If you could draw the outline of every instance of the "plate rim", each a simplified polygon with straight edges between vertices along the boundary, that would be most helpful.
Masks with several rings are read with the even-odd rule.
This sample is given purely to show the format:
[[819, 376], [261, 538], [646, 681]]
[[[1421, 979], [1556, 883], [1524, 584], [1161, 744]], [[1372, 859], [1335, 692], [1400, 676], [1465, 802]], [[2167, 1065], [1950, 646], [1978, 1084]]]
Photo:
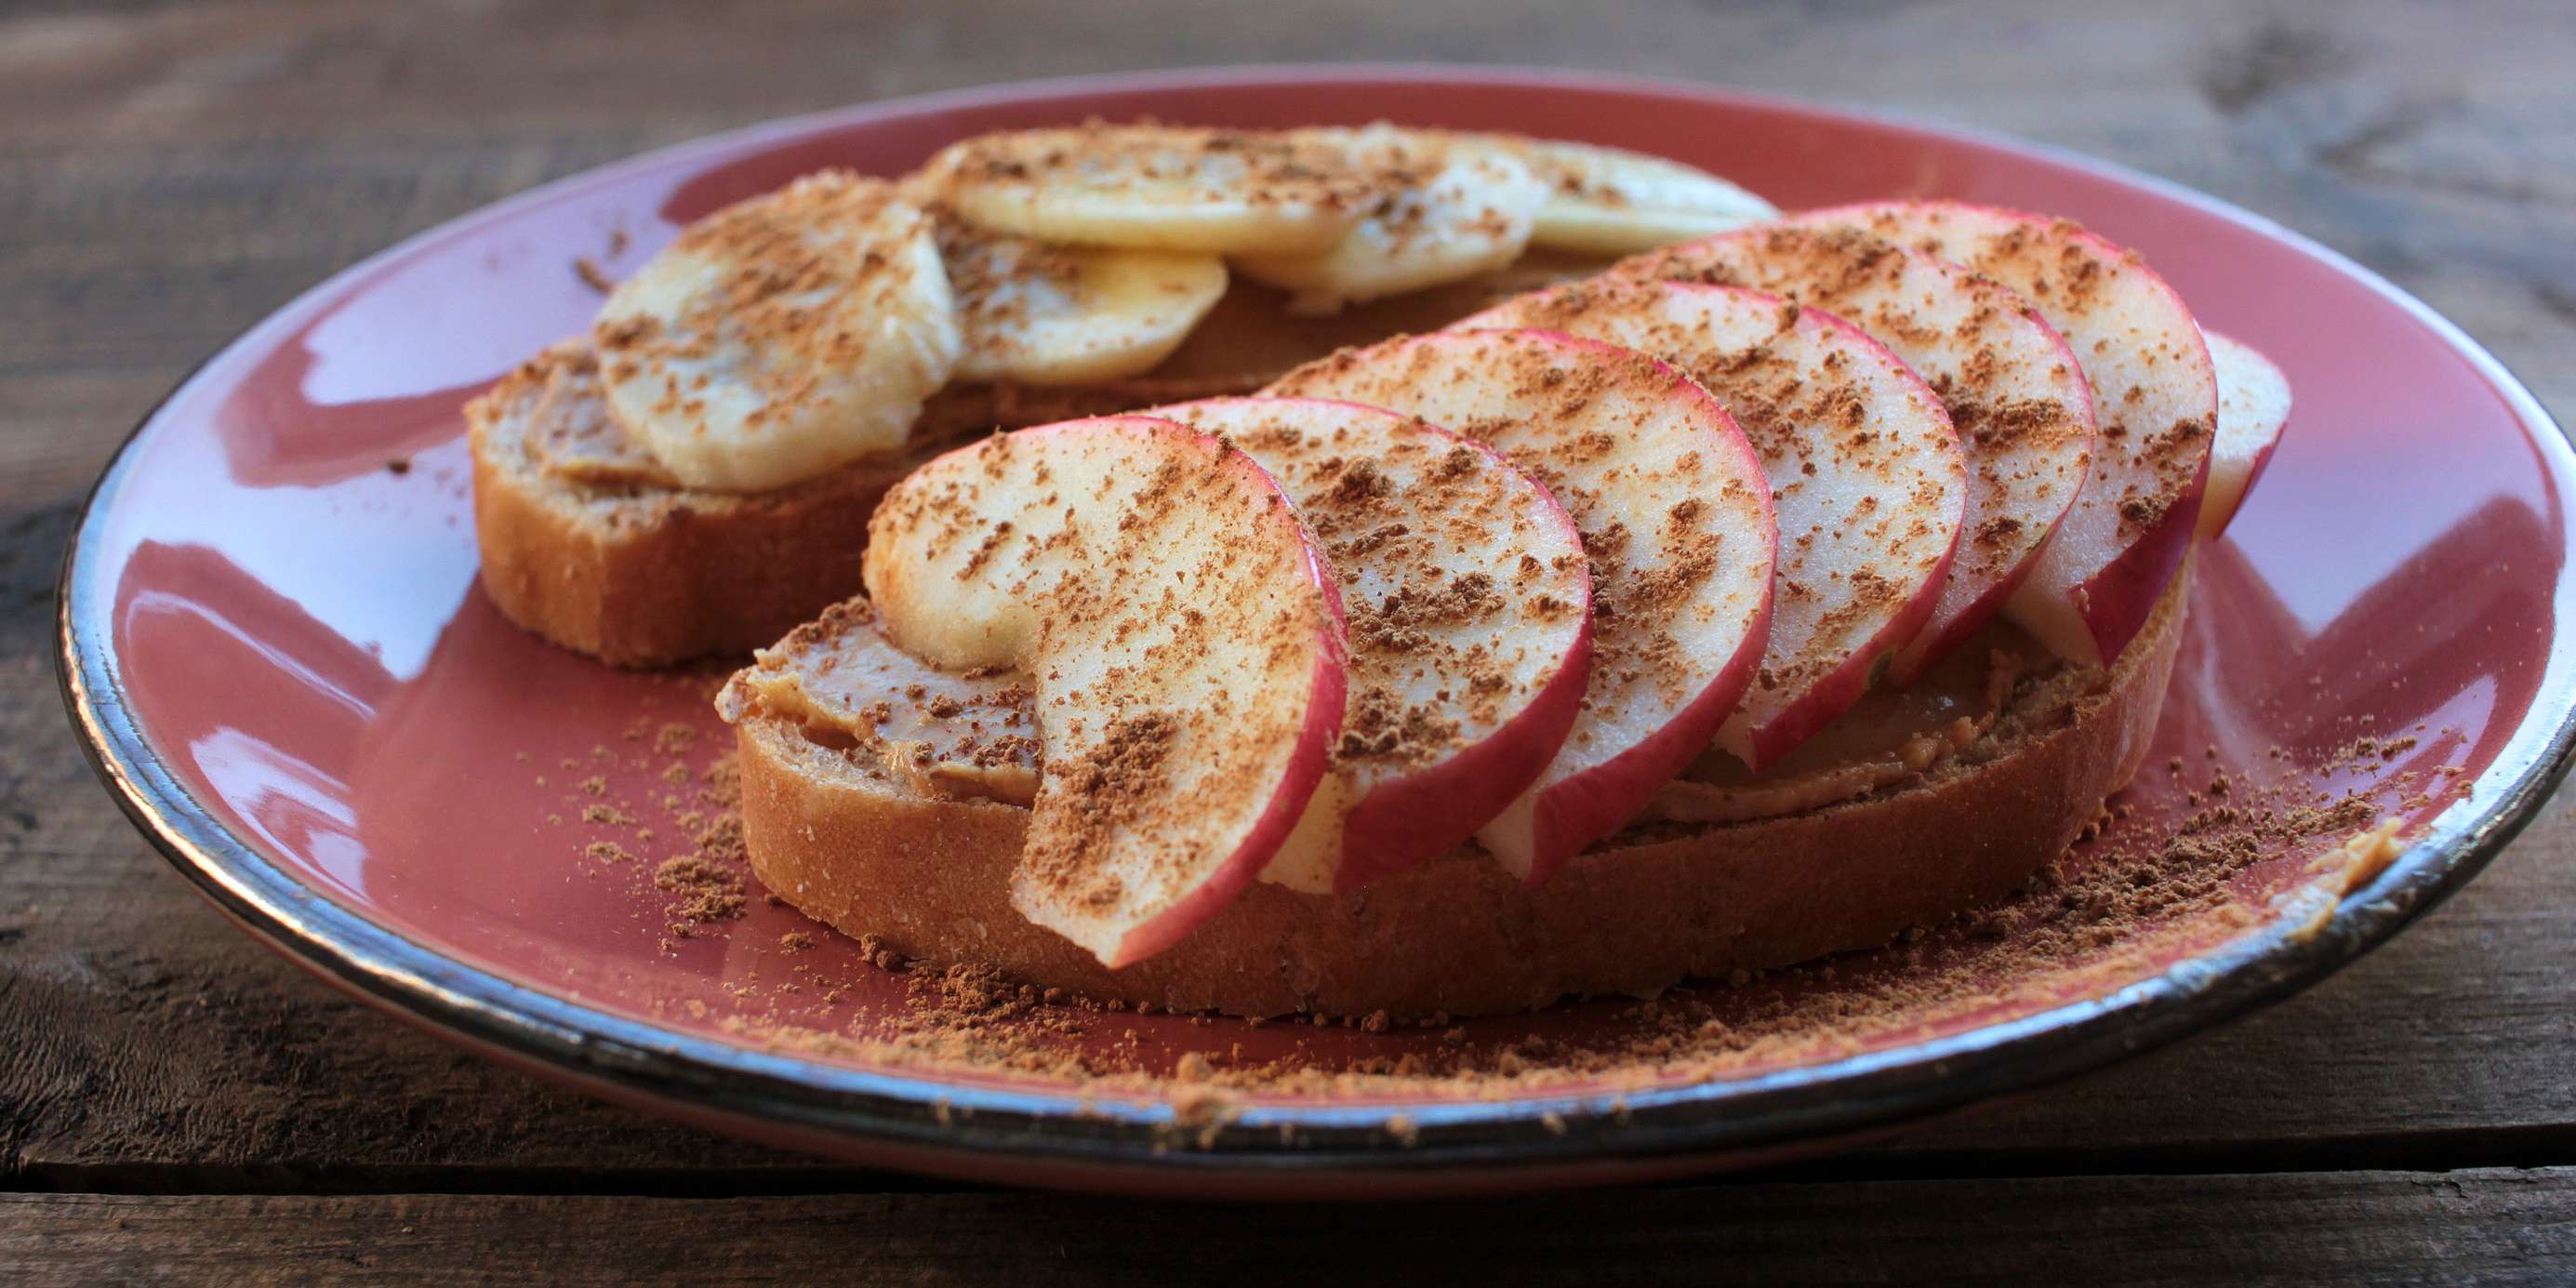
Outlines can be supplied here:
[[[1236, 84], [1421, 82], [1663, 96], [1727, 110], [1767, 110], [1975, 143], [2143, 189], [2238, 225], [2321, 262], [2402, 310], [2470, 364], [2524, 429], [2563, 498], [2576, 477], [2576, 451], [2547, 409], [2496, 357], [2427, 304], [2346, 256], [2268, 218], [2156, 175], [2002, 132], [1665, 78], [1525, 67], [1358, 63], [1249, 65], [1046, 78], [884, 99], [769, 120], [641, 152], [516, 193], [406, 237], [303, 290], [200, 361], [135, 423], [88, 492], [64, 554], [57, 592], [55, 664], [59, 691], [86, 757], [131, 823], [210, 902], [272, 949], [382, 1009], [475, 1047], [656, 1107], [827, 1133], [844, 1149], [902, 1151], [918, 1166], [1032, 1161], [1091, 1169], [1302, 1174], [1391, 1169], [1411, 1172], [1704, 1157], [1861, 1133], [2070, 1077], [2266, 1006], [2316, 983], [2384, 941], [2474, 877], [2532, 818], [2576, 760], [2576, 637], [2555, 630], [2530, 711], [2474, 786], [2472, 816], [2431, 831], [2313, 926], [2280, 920], [2110, 993], [1918, 1044], [1755, 1076], [1620, 1094], [1561, 1094], [1406, 1106], [1254, 1103], [1209, 1134], [1188, 1133], [1170, 1102], [957, 1085], [932, 1074], [865, 1071], [685, 1034], [550, 994], [448, 958], [305, 885], [228, 829], [169, 772], [125, 700], [99, 561], [86, 560], [128, 470], [166, 408], [226, 358], [249, 349], [312, 305], [421, 250], [579, 189], [648, 169], [883, 117], [1104, 92], [1151, 92]], [[2568, 598], [2576, 568], [2561, 567], [2557, 597]], [[2554, 710], [2557, 722], [2533, 744], [2535, 726]]]

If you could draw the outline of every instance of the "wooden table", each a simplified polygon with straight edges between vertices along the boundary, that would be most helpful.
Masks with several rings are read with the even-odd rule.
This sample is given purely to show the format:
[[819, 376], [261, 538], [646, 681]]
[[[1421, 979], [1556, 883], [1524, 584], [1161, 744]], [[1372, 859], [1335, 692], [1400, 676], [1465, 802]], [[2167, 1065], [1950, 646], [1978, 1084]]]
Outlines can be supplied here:
[[2143, 167], [2268, 213], [2375, 266], [2456, 319], [2524, 375], [2563, 419], [2576, 407], [2576, 17], [2560, 2], [2395, 5], [1869, 3], [1720, 5], [1443, 0], [1075, 5], [1028, 0], [609, 9], [559, 4], [391, 5], [280, 1], [0, 9], [0, 896], [0, 1279], [401, 1277], [448, 1266], [499, 1276], [621, 1281], [649, 1276], [1042, 1282], [1234, 1280], [1267, 1268], [1336, 1279], [1576, 1274], [1622, 1283], [1746, 1275], [1855, 1281], [1973, 1277], [2562, 1280], [2576, 1278], [2576, 816], [2564, 797], [2465, 894], [2327, 985], [2248, 1021], [2086, 1079], [1831, 1161], [1690, 1185], [1474, 1205], [1338, 1210], [1185, 1209], [964, 1188], [869, 1173], [719, 1139], [567, 1095], [482, 1064], [327, 991], [221, 922], [128, 829], [75, 751], [53, 691], [49, 621], [59, 553], [85, 487], [132, 422], [194, 361], [303, 287], [394, 238], [543, 180], [651, 146], [771, 116], [869, 98], [1046, 74], [1174, 64], [1366, 57], [1547, 63], [1682, 76], [2013, 131]]

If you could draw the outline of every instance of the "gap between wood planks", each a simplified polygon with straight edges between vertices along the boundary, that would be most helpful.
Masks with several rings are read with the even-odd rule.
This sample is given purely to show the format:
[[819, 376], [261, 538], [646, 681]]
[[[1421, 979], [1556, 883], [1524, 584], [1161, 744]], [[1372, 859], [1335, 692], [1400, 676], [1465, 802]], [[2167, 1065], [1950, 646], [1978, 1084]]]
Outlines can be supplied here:
[[1327, 1271], [1336, 1284], [1483, 1281], [1705, 1282], [1717, 1276], [1808, 1282], [2418, 1282], [2561, 1282], [2576, 1255], [2576, 1169], [2447, 1173], [2344, 1172], [2263, 1177], [2105, 1177], [2072, 1181], [1888, 1182], [1835, 1186], [1780, 1184], [1556, 1195], [1472, 1203], [1168, 1207], [1044, 1193], [926, 1194], [716, 1200], [418, 1195], [325, 1198], [18, 1196], [0, 1200], [0, 1259], [21, 1283], [98, 1282], [139, 1278], [363, 1282], [465, 1271], [492, 1282], [619, 1283], [649, 1278], [812, 1283], [817, 1276], [907, 1282], [1239, 1284], [1267, 1276]]
[[[388, 1195], [410, 1193], [718, 1199], [882, 1193], [932, 1193], [990, 1189], [980, 1184], [847, 1166], [783, 1155], [776, 1165], [710, 1167], [261, 1164], [252, 1166], [176, 1163], [35, 1163], [0, 1171], [0, 1193], [128, 1195]], [[2148, 1148], [1884, 1151], [1865, 1150], [1732, 1173], [1720, 1172], [1654, 1188], [1897, 1182], [2029, 1181], [2127, 1176], [2252, 1176], [2354, 1171], [2402, 1172], [2429, 1175], [2471, 1170], [2576, 1167], [2576, 1124], [2561, 1127], [2453, 1129], [2403, 1135], [2253, 1144], [2190, 1144]]]

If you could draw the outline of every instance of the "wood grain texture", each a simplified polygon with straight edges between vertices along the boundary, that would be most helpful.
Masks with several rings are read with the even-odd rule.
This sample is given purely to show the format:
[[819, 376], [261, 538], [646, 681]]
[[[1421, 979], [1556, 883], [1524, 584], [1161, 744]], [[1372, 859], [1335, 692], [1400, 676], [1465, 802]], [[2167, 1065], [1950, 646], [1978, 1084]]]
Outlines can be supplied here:
[[[2557, 1], [2125, 4], [1471, 0], [1302, 0], [1224, 8], [1165, 0], [1078, 7], [1040, 0], [643, 6], [216, 0], [191, 5], [0, 6], [0, 1189], [234, 1193], [232, 1198], [20, 1198], [0, 1208], [0, 1261], [68, 1278], [422, 1269], [434, 1258], [578, 1253], [595, 1275], [681, 1265], [753, 1271], [867, 1250], [872, 1275], [942, 1283], [985, 1255], [1005, 1280], [1111, 1262], [1122, 1236], [1152, 1246], [1151, 1209], [945, 1191], [740, 1201], [527, 1197], [608, 1192], [703, 1196], [911, 1186], [641, 1118], [487, 1067], [335, 996], [231, 930], [152, 857], [99, 790], [64, 728], [48, 664], [51, 583], [79, 496], [127, 428], [192, 363], [299, 290], [392, 240], [520, 189], [637, 150], [787, 112], [1020, 77], [1167, 65], [1348, 58], [1544, 63], [1676, 76], [2016, 132], [2151, 170], [2271, 215], [2396, 278], [2486, 342], [2565, 418], [2576, 399], [2576, 28]], [[2320, 1173], [2576, 1162], [2576, 807], [2562, 799], [2471, 888], [2375, 957], [2272, 1012], [2116, 1069], [1796, 1173], [1818, 1185], [1714, 1186], [1447, 1213], [1535, 1278], [1574, 1254], [1513, 1245], [1540, 1228], [1652, 1279], [1724, 1262], [1839, 1278], [2118, 1266], [2130, 1276], [2528, 1274], [2549, 1255], [2567, 1276], [2569, 1173]], [[1302, 1265], [1411, 1230], [1374, 1211], [1222, 1220], [1204, 1276], [1243, 1264]], [[256, 1198], [256, 1192], [491, 1191], [494, 1197]], [[788, 1242], [746, 1252], [751, 1225]]]
[[[469, 1266], [476, 1281], [570, 1284], [810, 1282], [1227, 1285], [1291, 1274], [1351, 1284], [1451, 1283], [1464, 1267], [1495, 1267], [1480, 1283], [1762, 1283], [2176, 1283], [2216, 1277], [2235, 1284], [2548, 1284], [2576, 1249], [2576, 1170], [2552, 1169], [1911, 1182], [1694, 1187], [1461, 1205], [1173, 1209], [1066, 1197], [979, 1193], [802, 1196], [696, 1201], [604, 1196], [22, 1196], [0, 1199], [0, 1258], [24, 1284], [160, 1281], [395, 1283]], [[1597, 1242], [1564, 1237], [1584, 1229], [1620, 1232]]]
[[2576, 343], [2576, 98], [2565, 73], [2569, 24], [2556, 0], [2488, 0], [2458, 9], [2393, 0], [2314, 6], [2208, 0], [2152, 5], [2005, 0], [1558, 4], [1551, 0], [1325, 0], [1230, 6], [1221, 20], [1190, 0], [1125, 0], [1111, 8], [1013, 0], [844, 5], [826, 1], [652, 9], [585, 3], [398, 5], [322, 0], [211, 0], [188, 5], [22, 6], [0, 18], [0, 184], [8, 233], [0, 245], [0, 501], [35, 504], [84, 484], [124, 426], [189, 364], [306, 284], [399, 236], [539, 181], [640, 149], [783, 113], [993, 81], [1155, 66], [1355, 58], [1541, 63], [1683, 77], [2022, 133], [2152, 170], [2279, 218], [2391, 274], [2493, 346], [2560, 406], [2576, 393], [2576, 370], [2540, 359]]

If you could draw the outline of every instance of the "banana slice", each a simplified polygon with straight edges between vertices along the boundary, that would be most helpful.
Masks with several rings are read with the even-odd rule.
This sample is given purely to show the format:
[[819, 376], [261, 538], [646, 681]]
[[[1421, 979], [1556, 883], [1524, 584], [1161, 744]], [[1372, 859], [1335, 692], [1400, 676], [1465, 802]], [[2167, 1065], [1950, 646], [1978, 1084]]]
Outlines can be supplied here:
[[1489, 136], [1509, 147], [1545, 185], [1548, 195], [1536, 214], [1530, 242], [1537, 246], [1609, 255], [1625, 255], [1714, 234], [1778, 215], [1777, 209], [1757, 195], [1710, 173], [1659, 157], [1602, 146], [1507, 136]]
[[594, 325], [609, 409], [683, 485], [711, 491], [761, 491], [779, 488], [902, 444], [927, 397], [945, 384], [962, 346], [955, 308], [929, 218], [881, 181], [827, 171], [716, 212], [691, 226], [609, 296]]
[[964, 344], [954, 375], [959, 379], [1038, 385], [1076, 384], [1125, 378], [1146, 372], [1174, 350], [1223, 294], [1228, 277], [1222, 260], [1215, 255], [1055, 246], [986, 231], [952, 217], [937, 217], [940, 252], [956, 300]]
[[1346, 305], [1470, 278], [1510, 264], [1528, 244], [1535, 215], [1548, 191], [1509, 149], [1475, 136], [1406, 130], [1381, 123], [1357, 129], [1319, 128], [1289, 132], [1307, 143], [1340, 147], [1348, 165], [1378, 177], [1394, 190], [1342, 239], [1321, 253], [1258, 253], [1233, 256], [1234, 265], [1243, 275], [1291, 292], [1290, 311], [1309, 314], [1334, 312]]
[[1319, 252], [1342, 239], [1383, 194], [1376, 180], [1351, 168], [1338, 146], [1285, 133], [1232, 131], [1189, 127], [1091, 124], [1083, 127], [1005, 132], [964, 140], [945, 149], [925, 167], [925, 174], [966, 219], [990, 230], [1049, 242], [1161, 251], [1303, 253]]

